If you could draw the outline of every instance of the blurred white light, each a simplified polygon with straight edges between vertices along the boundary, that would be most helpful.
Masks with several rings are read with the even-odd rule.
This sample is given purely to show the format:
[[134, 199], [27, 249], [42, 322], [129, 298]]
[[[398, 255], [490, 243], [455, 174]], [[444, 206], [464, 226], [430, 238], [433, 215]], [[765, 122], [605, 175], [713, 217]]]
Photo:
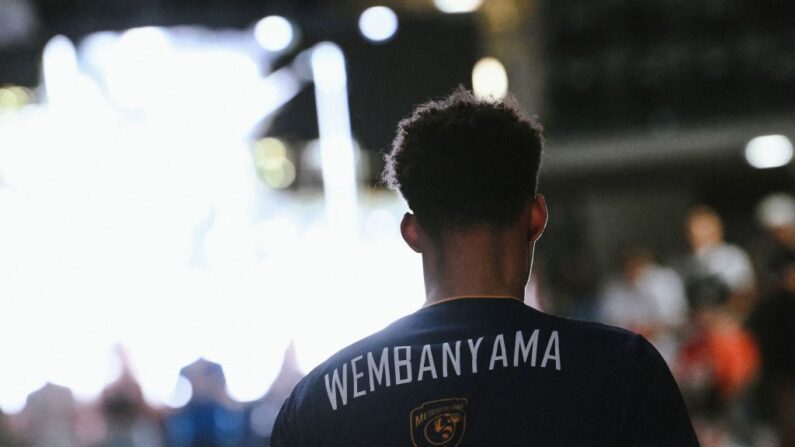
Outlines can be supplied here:
[[187, 378], [180, 375], [173, 392], [169, 399], [165, 403], [172, 408], [178, 408], [187, 404], [192, 397], [192, 386]]
[[270, 186], [277, 189], [282, 189], [290, 186], [294, 181], [296, 177], [296, 171], [295, 166], [287, 156], [287, 147], [284, 142], [276, 138], [268, 137], [257, 142], [254, 146], [254, 161], [259, 177]]
[[323, 42], [315, 46], [310, 60], [316, 88], [315, 93], [321, 154], [323, 183], [327, 214], [331, 226], [341, 235], [340, 241], [353, 236], [352, 232], [357, 226], [357, 193], [355, 167], [355, 151], [350, 122], [347, 86], [347, 79], [344, 54], [336, 44], [329, 42]]
[[274, 255], [284, 257], [289, 253], [294, 253], [295, 249], [300, 243], [299, 239], [300, 235], [294, 221], [284, 216], [279, 217], [264, 221], [257, 225], [256, 236], [256, 247], [263, 253], [267, 255]]
[[499, 100], [505, 97], [508, 91], [508, 80], [506, 70], [500, 61], [492, 57], [488, 57], [482, 59], [476, 63], [473, 69], [472, 76], [473, 89], [476, 96], [480, 98], [487, 99]]
[[248, 367], [244, 364], [236, 364], [226, 360], [223, 364], [230, 367], [226, 368], [227, 390], [230, 396], [235, 400], [239, 402], [250, 402], [262, 397], [267, 392], [275, 377], [268, 377], [269, 380], [263, 380], [263, 375], [258, 370]]
[[28, 104], [31, 100], [32, 93], [26, 88], [18, 86], [9, 86], [0, 88], [0, 111], [3, 109], [14, 109], [22, 107]]
[[[21, 409], [27, 394], [49, 381], [71, 387], [79, 400], [95, 394], [119, 372], [108, 357], [119, 342], [130, 349], [130, 363], [150, 403], [179, 406], [191, 398], [190, 384], [183, 379], [174, 387], [179, 369], [199, 357], [217, 359], [225, 368], [231, 396], [244, 401], [262, 394], [275, 379], [288, 341], [295, 338], [300, 362], [308, 369], [337, 350], [421, 306], [424, 297], [419, 258], [403, 244], [396, 226], [405, 206], [396, 194], [362, 201], [392, 210], [392, 218], [376, 212], [370, 223], [379, 233], [365, 241], [355, 237], [359, 229], [354, 146], [350, 131], [344, 55], [334, 44], [323, 44], [307, 53], [317, 87], [323, 167], [334, 221], [355, 235], [342, 245], [334, 225], [317, 221], [323, 202], [314, 196], [289, 198], [275, 202], [260, 194], [243, 131], [255, 108], [264, 115], [290, 99], [302, 86], [291, 68], [263, 77], [249, 53], [236, 47], [181, 40], [182, 30], [143, 28], [124, 34], [106, 34], [76, 55], [71, 43], [59, 37], [47, 51], [45, 74], [47, 91], [63, 92], [62, 114], [46, 103], [4, 117], [0, 129], [0, 165], [4, 187], [0, 187], [0, 340], [20, 340], [16, 343], [0, 343], [0, 364], [13, 365], [0, 380], [0, 405], [6, 413]], [[90, 72], [105, 87], [104, 108], [88, 107], [81, 79]], [[272, 210], [278, 221], [260, 227], [253, 217], [260, 208]], [[393, 278], [394, 285], [384, 290], [382, 278]], [[328, 315], [348, 315], [343, 325]]]
[[466, 13], [473, 12], [480, 8], [484, 0], [434, 0], [435, 6], [441, 11], [447, 13]]
[[145, 108], [158, 100], [168, 81], [163, 79], [174, 75], [174, 53], [171, 48], [168, 33], [163, 29], [155, 27], [143, 27], [128, 30], [122, 33], [109, 53], [107, 60], [97, 62], [104, 62], [107, 76], [106, 82], [108, 94], [113, 102], [124, 107], [133, 108]]
[[255, 38], [261, 47], [269, 51], [276, 52], [282, 51], [288, 48], [292, 43], [294, 39], [294, 31], [293, 26], [286, 18], [279, 16], [268, 16], [259, 21], [255, 26], [254, 31]]
[[375, 42], [385, 41], [393, 36], [397, 30], [398, 26], [398, 20], [397, 16], [393, 10], [384, 6], [374, 6], [365, 10], [361, 15], [359, 21], [359, 28], [362, 34], [368, 39]]
[[136, 54], [143, 54], [158, 51], [169, 43], [168, 33], [163, 28], [149, 26], [130, 29], [122, 33], [118, 44], [124, 47], [124, 49]]
[[76, 51], [73, 43], [66, 36], [56, 35], [45, 45], [42, 56], [42, 69], [46, 93], [48, 100], [51, 104], [59, 104], [70, 102], [74, 94], [73, 90], [79, 76]]
[[252, 111], [257, 117], [261, 119], [268, 116], [277, 110], [299, 93], [303, 85], [294, 70], [288, 67], [284, 67], [272, 73], [258, 84], [253, 95], [246, 95], [252, 98]]
[[370, 213], [365, 222], [365, 230], [368, 236], [372, 237], [391, 238], [396, 228], [399, 228], [399, 224], [393, 213], [385, 209], [376, 209]]
[[320, 90], [330, 93], [337, 92], [346, 89], [347, 79], [344, 56], [340, 48], [335, 44], [328, 42], [324, 42], [317, 45], [312, 51], [311, 62], [314, 83]]
[[80, 52], [81, 62], [91, 69], [101, 73], [112, 59], [115, 48], [120, 36], [119, 32], [103, 31], [90, 34], [83, 39], [80, 44]]
[[766, 169], [780, 167], [789, 163], [793, 157], [793, 147], [791, 142], [786, 136], [780, 135], [768, 135], [754, 138], [749, 141], [745, 149], [745, 155], [746, 159], [751, 166], [760, 169]]
[[756, 213], [758, 221], [764, 226], [770, 228], [780, 227], [795, 224], [795, 199], [791, 194], [783, 193], [774, 193], [764, 198], [757, 207]]

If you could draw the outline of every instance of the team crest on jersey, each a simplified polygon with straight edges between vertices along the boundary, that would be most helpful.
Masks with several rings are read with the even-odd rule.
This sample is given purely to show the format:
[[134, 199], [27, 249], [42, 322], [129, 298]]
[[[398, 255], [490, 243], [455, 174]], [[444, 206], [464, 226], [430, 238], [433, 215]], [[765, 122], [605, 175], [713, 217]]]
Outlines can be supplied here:
[[410, 417], [412, 443], [414, 447], [456, 447], [463, 438], [465, 430], [467, 403], [465, 398], [452, 398], [427, 402], [412, 410]]

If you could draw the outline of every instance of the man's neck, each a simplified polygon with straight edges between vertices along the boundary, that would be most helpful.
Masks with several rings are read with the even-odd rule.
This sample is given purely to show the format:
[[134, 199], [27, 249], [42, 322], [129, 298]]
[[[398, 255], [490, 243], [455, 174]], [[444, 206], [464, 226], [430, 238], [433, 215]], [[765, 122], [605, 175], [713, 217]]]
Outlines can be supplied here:
[[520, 232], [506, 230], [498, 232], [485, 229], [471, 229], [448, 237], [435, 249], [423, 254], [423, 263], [426, 293], [426, 305], [456, 297], [471, 297], [475, 296], [492, 297], [510, 297], [523, 300], [531, 256], [529, 243]]

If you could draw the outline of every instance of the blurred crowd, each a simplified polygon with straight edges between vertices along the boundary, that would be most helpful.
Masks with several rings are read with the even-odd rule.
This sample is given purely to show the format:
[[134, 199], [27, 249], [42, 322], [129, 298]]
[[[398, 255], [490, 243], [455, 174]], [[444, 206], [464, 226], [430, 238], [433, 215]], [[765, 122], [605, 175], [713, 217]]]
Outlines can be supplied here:
[[691, 253], [669, 266], [656, 262], [654, 254], [644, 247], [631, 247], [621, 254], [622, 271], [605, 283], [600, 291], [595, 318], [608, 324], [630, 329], [645, 335], [658, 349], [669, 364], [686, 400], [695, 427], [703, 446], [795, 446], [795, 200], [786, 194], [773, 194], [758, 205], [757, 218], [769, 235], [768, 248], [756, 256], [750, 256], [746, 249], [725, 240], [721, 216], [716, 211], [705, 206], [694, 207], [686, 217], [685, 229]]
[[[691, 208], [684, 225], [691, 252], [669, 265], [663, 264], [648, 247], [628, 247], [620, 253], [620, 271], [603, 280], [596, 302], [590, 304], [594, 320], [640, 332], [653, 342], [668, 363], [682, 391], [702, 446], [795, 447], [795, 200], [787, 194], [773, 194], [758, 205], [757, 217], [767, 232], [767, 249], [750, 256], [748, 250], [725, 239], [721, 215], [707, 206]], [[220, 364], [201, 359], [181, 369], [180, 378], [191, 386], [190, 398], [179, 408], [151, 408], [122, 353], [122, 373], [115, 382], [107, 386], [96, 402], [77, 402], [69, 389], [50, 383], [29, 395], [25, 408], [16, 415], [0, 415], [0, 446], [65, 447], [212, 447], [268, 445], [271, 428], [282, 402], [301, 376], [292, 347], [286, 353], [280, 374], [267, 394], [253, 402], [238, 402], [228, 396], [223, 370]]]
[[147, 403], [141, 388], [122, 352], [123, 367], [120, 377], [105, 388], [96, 402], [78, 402], [68, 388], [49, 383], [29, 395], [24, 409], [16, 415], [0, 415], [0, 446], [65, 447], [243, 447], [268, 445], [272, 426], [283, 401], [302, 376], [298, 368], [293, 345], [286, 352], [280, 372], [266, 395], [252, 402], [239, 402], [228, 396], [224, 372], [221, 365], [204, 359], [197, 360], [180, 370], [180, 381], [185, 383], [182, 392], [190, 398], [179, 408], [154, 408]]

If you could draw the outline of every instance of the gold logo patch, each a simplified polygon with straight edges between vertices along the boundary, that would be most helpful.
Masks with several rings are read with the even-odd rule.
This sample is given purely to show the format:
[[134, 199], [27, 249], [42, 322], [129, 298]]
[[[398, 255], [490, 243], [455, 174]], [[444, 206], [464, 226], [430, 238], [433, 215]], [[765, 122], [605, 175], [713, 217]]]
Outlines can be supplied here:
[[411, 436], [414, 447], [456, 447], [464, 436], [466, 419], [467, 400], [463, 398], [450, 398], [423, 403], [422, 405], [412, 410], [410, 417]]

